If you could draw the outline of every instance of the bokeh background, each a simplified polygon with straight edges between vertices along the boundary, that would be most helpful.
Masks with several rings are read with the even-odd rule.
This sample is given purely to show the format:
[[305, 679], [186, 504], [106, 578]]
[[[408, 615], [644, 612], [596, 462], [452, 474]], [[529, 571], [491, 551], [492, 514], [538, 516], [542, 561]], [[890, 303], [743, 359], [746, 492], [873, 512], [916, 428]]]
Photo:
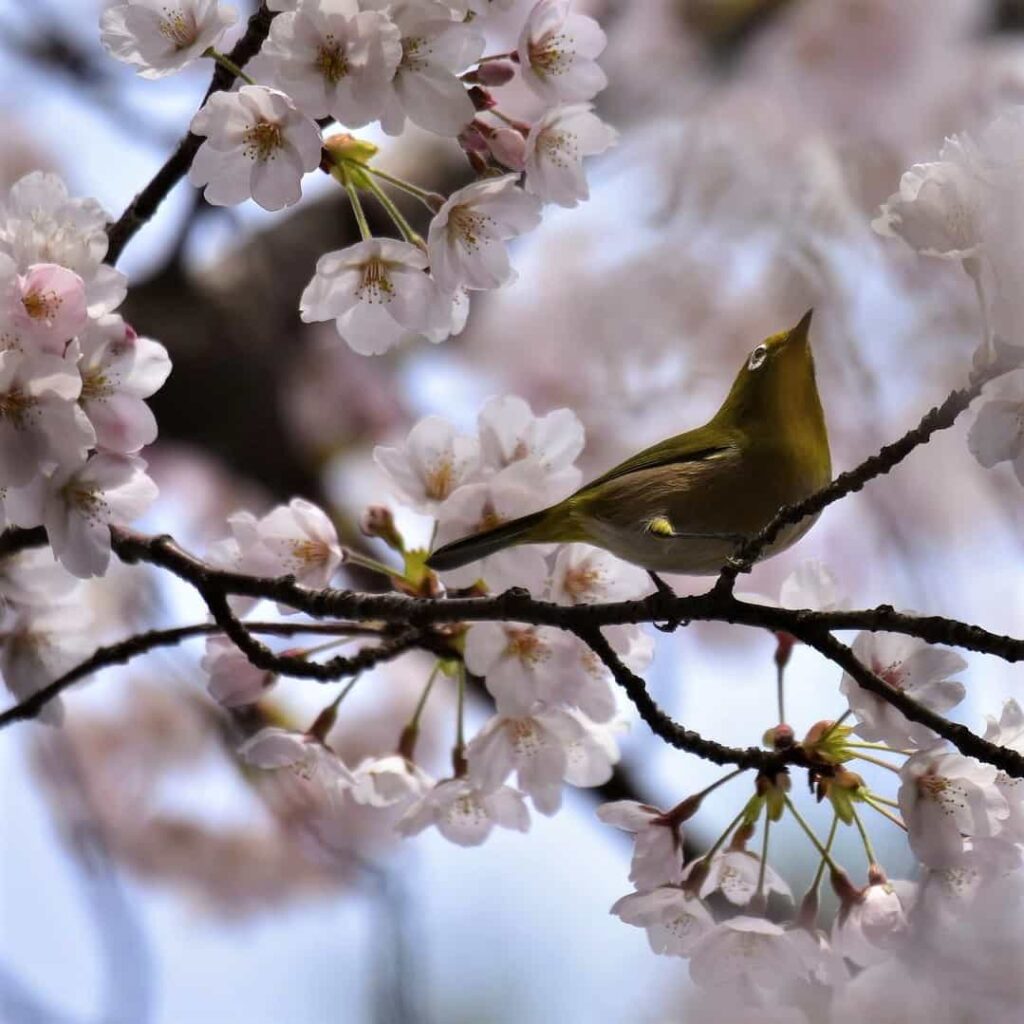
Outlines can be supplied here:
[[[182, 183], [122, 257], [132, 285], [123, 315], [170, 350], [175, 371], [152, 403], [161, 427], [151, 466], [162, 496], [143, 527], [171, 531], [196, 551], [226, 532], [225, 515], [303, 495], [329, 508], [356, 544], [361, 509], [391, 499], [369, 456], [374, 444], [398, 440], [419, 416], [438, 412], [470, 430], [487, 395], [520, 393], [540, 412], [569, 405], [587, 425], [584, 471], [601, 471], [638, 447], [701, 421], [716, 407], [739, 363], [756, 342], [815, 307], [814, 344], [837, 468], [847, 468], [908, 427], [965, 376], [981, 327], [970, 282], [957, 265], [920, 258], [869, 225], [909, 164], [934, 158], [945, 135], [982, 126], [997, 109], [1024, 101], [1024, 3], [995, 0], [576, 0], [610, 35], [599, 112], [621, 131], [619, 146], [592, 164], [592, 200], [577, 210], [547, 209], [542, 227], [515, 247], [519, 281], [499, 293], [476, 296], [466, 333], [437, 347], [422, 343], [370, 360], [330, 342], [330, 325], [301, 326], [296, 302], [319, 254], [352, 241], [355, 228], [340, 191], [323, 175], [308, 178], [302, 204], [281, 214], [208, 207]], [[232, 750], [251, 723], [227, 715], [206, 696], [197, 643], [106, 674], [70, 695], [64, 730], [22, 724], [0, 734], [0, 1016], [5, 1024], [102, 1021], [111, 1024], [436, 1024], [452, 1022], [653, 1022], [686, 1020], [686, 963], [651, 955], [643, 936], [606, 913], [627, 890], [629, 842], [594, 818], [600, 800], [626, 796], [669, 805], [715, 778], [713, 767], [661, 747], [638, 721], [624, 739], [621, 770], [602, 792], [575, 791], [557, 818], [535, 817], [529, 835], [495, 833], [482, 849], [454, 848], [432, 833], [398, 842], [378, 816], [352, 805], [330, 834], [317, 833], [281, 787], [242, 774]], [[775, 597], [783, 577], [807, 557], [826, 562], [853, 606], [885, 602], [1019, 632], [1024, 613], [1021, 491], [1006, 468], [981, 470], [963, 443], [970, 417], [892, 473], [828, 512], [798, 548], [757, 569], [744, 587]], [[147, 83], [100, 51], [97, 0], [0, 0], [0, 185], [34, 168], [53, 169], [116, 216], [164, 161], [203, 95], [209, 68]], [[660, 637], [649, 681], [659, 701], [692, 727], [729, 743], [754, 743], [774, 718], [773, 638], [737, 627], [705, 625]], [[125, 569], [90, 587], [78, 627], [94, 643], [120, 638], [134, 627], [201, 620], [192, 595], [141, 569]], [[347, 760], [390, 746], [430, 667], [413, 654], [361, 683], [332, 737]], [[455, 144], [412, 133], [382, 149], [382, 167], [445, 192], [469, 179]], [[798, 731], [841, 710], [836, 669], [798, 649], [789, 673], [790, 718]], [[1021, 669], [971, 656], [963, 718], [975, 727], [1024, 681]], [[741, 782], [716, 793], [688, 830], [695, 846], [712, 840], [745, 796]], [[326, 698], [313, 684], [283, 683], [266, 712], [306, 722]], [[772, 856], [797, 892], [815, 866], [805, 843], [782, 826]], [[440, 773], [452, 724], [449, 694], [429, 706], [426, 744]], [[910, 870], [898, 835], [881, 822], [876, 841], [891, 876]], [[530, 98], [516, 93], [507, 106], [529, 119]], [[859, 848], [846, 837], [840, 850], [859, 867]]]

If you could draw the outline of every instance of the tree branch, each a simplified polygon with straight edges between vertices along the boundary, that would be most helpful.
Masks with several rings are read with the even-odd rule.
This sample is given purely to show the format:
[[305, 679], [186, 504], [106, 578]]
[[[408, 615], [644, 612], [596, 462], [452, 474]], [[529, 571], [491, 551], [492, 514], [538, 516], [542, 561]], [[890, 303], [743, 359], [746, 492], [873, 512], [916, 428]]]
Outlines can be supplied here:
[[[105, 262], [115, 266], [127, 244], [142, 226], [154, 216], [160, 204], [187, 172], [204, 138], [188, 131], [182, 138], [171, 155], [147, 185], [135, 197], [118, 219], [107, 227], [108, 247]], [[229, 60], [241, 69], [260, 50], [269, 32], [271, 22], [276, 15], [263, 2], [250, 18], [244, 34], [228, 54]], [[237, 78], [218, 63], [203, 99], [203, 105], [212, 93], [230, 89]]]

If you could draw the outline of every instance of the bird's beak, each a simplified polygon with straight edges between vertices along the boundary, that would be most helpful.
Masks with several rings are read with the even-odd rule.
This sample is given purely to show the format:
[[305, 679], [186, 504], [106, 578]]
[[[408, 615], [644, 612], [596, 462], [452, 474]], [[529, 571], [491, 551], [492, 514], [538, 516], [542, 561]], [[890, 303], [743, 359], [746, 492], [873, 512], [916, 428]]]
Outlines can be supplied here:
[[790, 330], [788, 340], [797, 342], [806, 345], [808, 341], [809, 329], [813, 314], [813, 309], [809, 309], [800, 320], [795, 327]]

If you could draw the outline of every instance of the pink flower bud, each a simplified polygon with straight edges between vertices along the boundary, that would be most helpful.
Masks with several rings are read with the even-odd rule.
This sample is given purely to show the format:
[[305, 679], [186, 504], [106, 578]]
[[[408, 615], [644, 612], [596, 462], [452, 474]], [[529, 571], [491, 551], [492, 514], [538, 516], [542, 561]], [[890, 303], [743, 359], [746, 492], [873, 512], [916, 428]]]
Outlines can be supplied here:
[[514, 170], [521, 170], [525, 167], [526, 147], [525, 139], [519, 132], [507, 127], [501, 127], [495, 130], [488, 137], [487, 141], [491, 152], [495, 159], [507, 167]]
[[487, 87], [500, 87], [506, 85], [515, 77], [517, 67], [510, 61], [489, 61], [480, 65], [473, 74], [473, 80]]

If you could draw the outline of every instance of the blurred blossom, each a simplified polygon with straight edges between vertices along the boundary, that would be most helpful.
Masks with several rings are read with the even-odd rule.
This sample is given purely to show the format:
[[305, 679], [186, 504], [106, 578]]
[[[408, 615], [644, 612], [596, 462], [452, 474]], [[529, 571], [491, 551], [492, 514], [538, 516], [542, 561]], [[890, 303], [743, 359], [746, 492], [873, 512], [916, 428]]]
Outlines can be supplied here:
[[407, 810], [397, 825], [398, 831], [405, 836], [414, 835], [434, 825], [445, 839], [462, 846], [476, 846], [482, 844], [495, 826], [522, 832], [529, 830], [529, 813], [521, 794], [507, 786], [501, 786], [486, 793], [466, 778], [453, 778], [438, 783]]
[[597, 812], [599, 820], [634, 834], [634, 848], [629, 879], [641, 890], [653, 889], [661, 885], [679, 883], [683, 876], [683, 844], [681, 827], [666, 818], [666, 813], [656, 808], [628, 799], [601, 805]]

